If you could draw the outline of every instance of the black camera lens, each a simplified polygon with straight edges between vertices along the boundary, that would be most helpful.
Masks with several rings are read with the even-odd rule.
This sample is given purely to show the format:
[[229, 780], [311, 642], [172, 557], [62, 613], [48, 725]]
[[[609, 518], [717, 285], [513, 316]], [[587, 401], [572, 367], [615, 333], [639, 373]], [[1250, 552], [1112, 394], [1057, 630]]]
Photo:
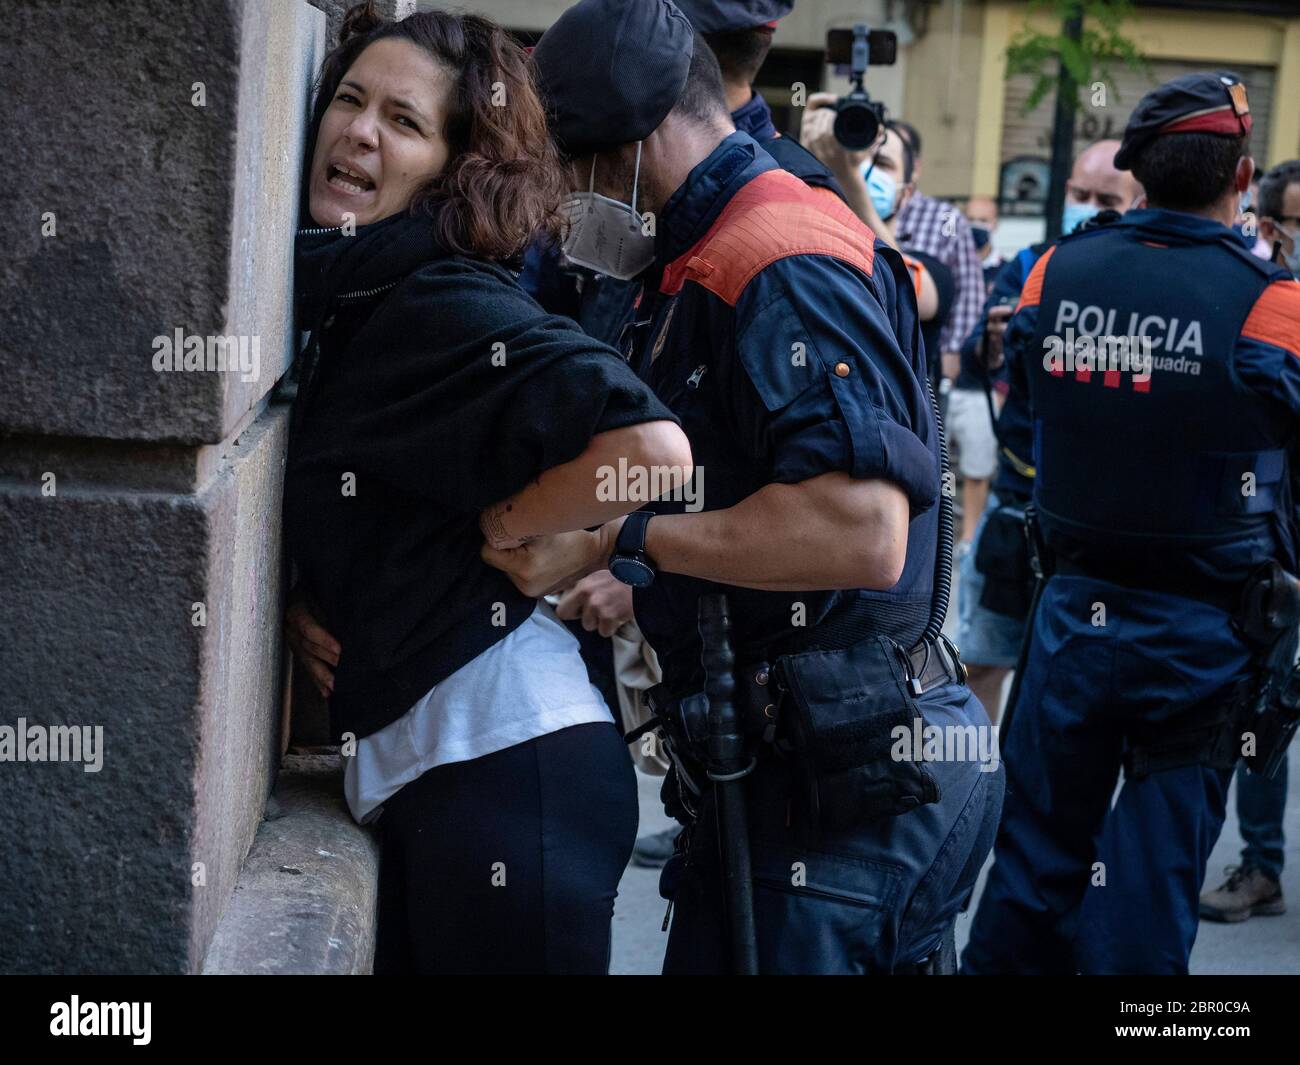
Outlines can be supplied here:
[[841, 100], [833, 126], [833, 132], [836, 139], [845, 149], [857, 151], [866, 150], [875, 142], [880, 129], [880, 118], [868, 101], [849, 98]]

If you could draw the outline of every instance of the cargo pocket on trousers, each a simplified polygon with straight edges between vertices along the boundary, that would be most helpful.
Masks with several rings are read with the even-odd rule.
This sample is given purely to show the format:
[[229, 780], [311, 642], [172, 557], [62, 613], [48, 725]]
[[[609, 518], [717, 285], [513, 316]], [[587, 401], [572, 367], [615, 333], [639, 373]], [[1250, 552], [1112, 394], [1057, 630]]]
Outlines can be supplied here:
[[753, 853], [754, 889], [761, 972], [765, 974], [853, 974], [888, 971], [893, 959], [896, 921], [904, 873], [894, 864], [865, 858], [813, 851], [794, 846], [765, 844], [755, 841]]

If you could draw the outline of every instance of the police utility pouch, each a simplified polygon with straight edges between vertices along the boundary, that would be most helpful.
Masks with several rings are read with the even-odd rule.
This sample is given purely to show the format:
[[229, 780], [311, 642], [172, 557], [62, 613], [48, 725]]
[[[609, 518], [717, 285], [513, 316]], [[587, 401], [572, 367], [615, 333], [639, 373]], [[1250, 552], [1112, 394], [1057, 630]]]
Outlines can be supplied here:
[[[905, 653], [899, 644], [885, 635], [874, 635], [842, 650], [815, 650], [778, 657], [774, 671], [785, 696], [781, 710], [785, 748], [806, 807], [809, 822], [823, 831], [842, 832], [884, 817], [899, 815], [939, 799], [939, 786], [910, 743], [923, 727], [919, 708], [909, 689]], [[907, 731], [909, 758], [897, 760], [891, 756], [900, 728]]]
[[980, 534], [974, 562], [975, 568], [986, 577], [978, 605], [995, 613], [1018, 618], [1026, 618], [1032, 599], [1032, 575], [1025, 529], [1025, 512], [1023, 507], [1001, 502], [997, 509], [989, 513]]

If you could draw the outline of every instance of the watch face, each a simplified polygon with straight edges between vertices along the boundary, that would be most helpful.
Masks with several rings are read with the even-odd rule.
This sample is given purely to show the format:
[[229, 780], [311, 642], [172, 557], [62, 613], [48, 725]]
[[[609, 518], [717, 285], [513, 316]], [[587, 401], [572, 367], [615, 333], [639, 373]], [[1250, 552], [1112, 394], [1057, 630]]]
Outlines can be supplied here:
[[610, 561], [609, 568], [612, 575], [621, 582], [636, 588], [643, 588], [649, 586], [654, 580], [654, 569], [637, 559], [625, 557], [615, 557]]

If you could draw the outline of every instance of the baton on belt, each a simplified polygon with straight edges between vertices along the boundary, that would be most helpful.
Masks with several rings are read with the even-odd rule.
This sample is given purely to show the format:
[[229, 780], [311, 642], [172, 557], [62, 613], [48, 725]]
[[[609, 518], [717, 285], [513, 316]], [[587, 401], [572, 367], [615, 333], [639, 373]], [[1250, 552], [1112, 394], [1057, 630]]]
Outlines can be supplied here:
[[753, 770], [755, 760], [747, 755], [745, 741], [733, 700], [735, 690], [734, 657], [730, 642], [729, 606], [725, 594], [713, 593], [701, 597], [698, 606], [698, 626], [702, 642], [701, 659], [705, 675], [705, 689], [708, 699], [708, 751], [710, 764], [707, 775], [713, 781], [718, 834], [722, 853], [725, 901], [728, 916], [733, 969], [736, 975], [757, 975], [758, 969], [750, 847], [743, 779]]
[[1028, 664], [1035, 620], [1043, 590], [1050, 575], [1050, 567], [1046, 548], [1038, 521], [1036, 505], [1032, 501], [1025, 505], [1025, 520], [1024, 529], [1028, 544], [1029, 562], [1034, 584], [1031, 602], [1027, 614], [1014, 674], [999, 727], [999, 747], [1005, 749], [1013, 714], [1017, 704], [1024, 674]]

